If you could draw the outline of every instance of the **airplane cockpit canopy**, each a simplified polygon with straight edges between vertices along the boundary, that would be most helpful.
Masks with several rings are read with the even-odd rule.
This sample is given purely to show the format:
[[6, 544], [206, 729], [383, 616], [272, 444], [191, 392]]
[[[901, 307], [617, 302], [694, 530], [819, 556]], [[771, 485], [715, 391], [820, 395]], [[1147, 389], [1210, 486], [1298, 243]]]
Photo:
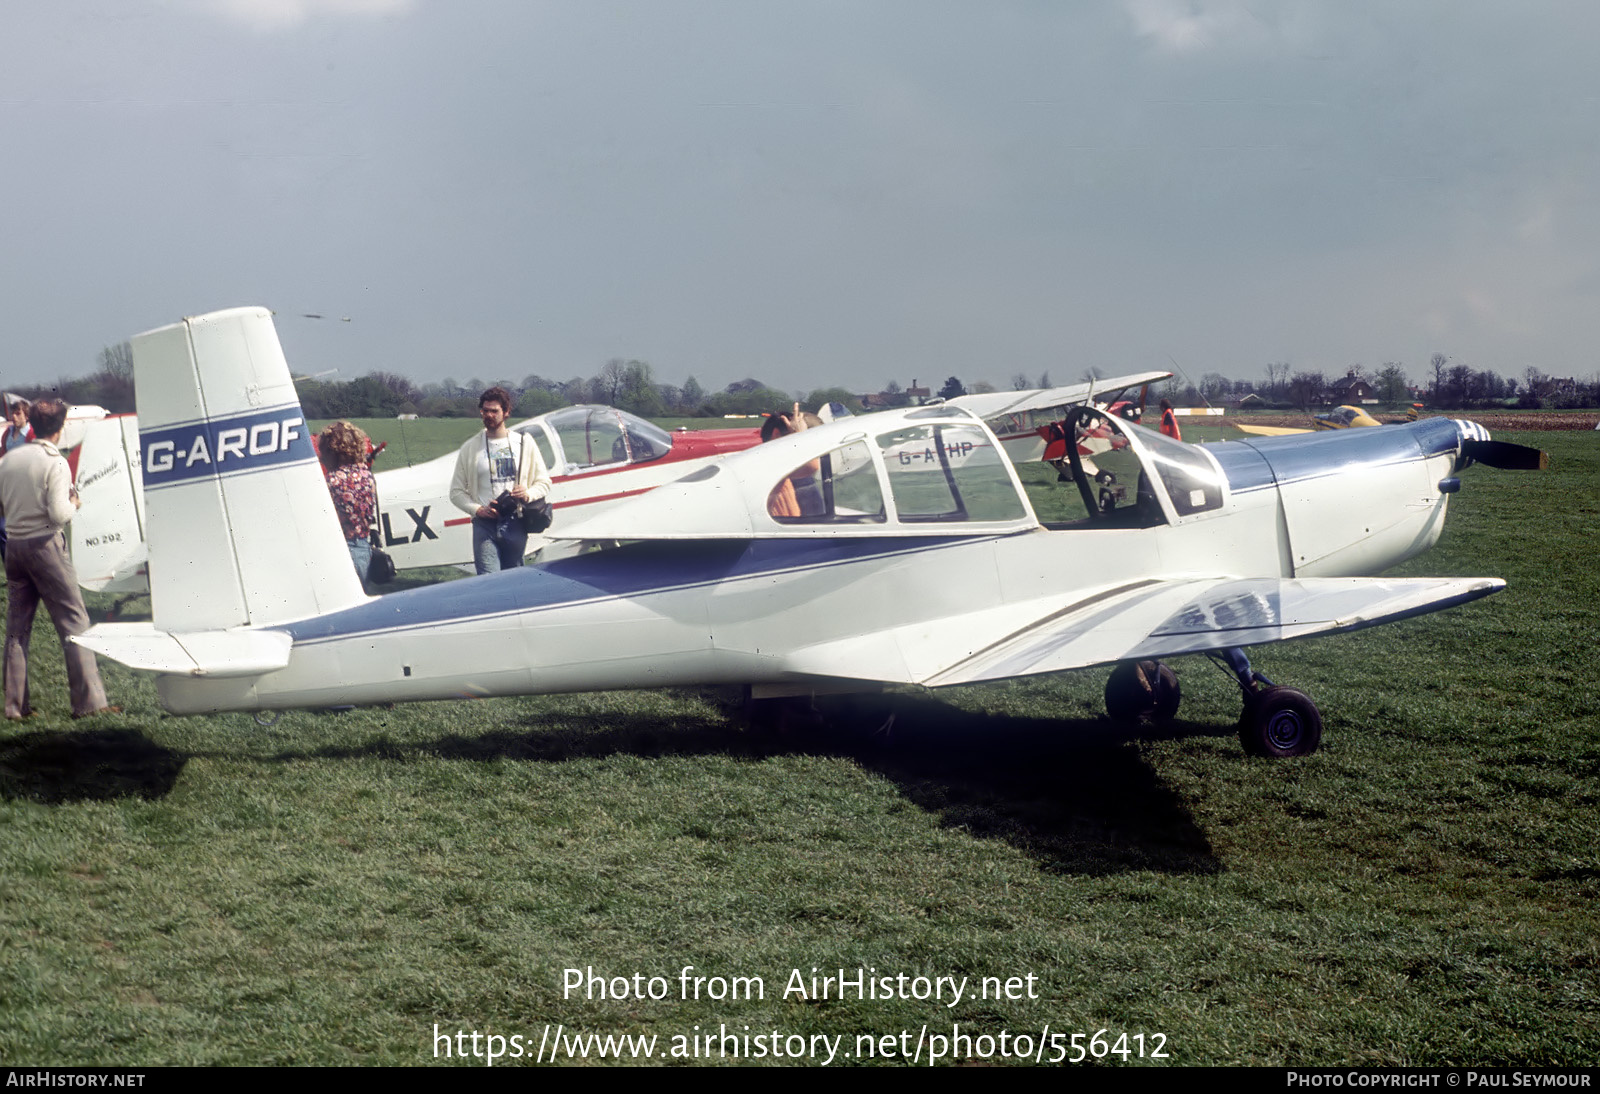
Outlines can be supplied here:
[[1087, 407], [1073, 408], [1062, 424], [1072, 439], [1061, 462], [1061, 472], [1075, 484], [1084, 505], [1078, 520], [1066, 522], [1106, 527], [1142, 527], [1175, 522], [1223, 509], [1227, 495], [1227, 479], [1213, 456], [1202, 447], [1179, 442], [1158, 432]]
[[969, 532], [1002, 533], [1037, 527], [1037, 520], [1010, 463], [983, 422], [957, 406], [936, 406], [857, 417], [815, 427], [730, 456], [602, 515], [550, 533], [564, 537], [594, 539], [637, 539], [644, 528], [652, 538], [878, 535], [949, 535]]
[[570, 474], [615, 465], [646, 462], [664, 456], [673, 445], [671, 434], [642, 418], [617, 408], [592, 405], [579, 405], [560, 409], [520, 424], [515, 429], [533, 436], [553, 474]]
[[847, 442], [788, 471], [768, 493], [768, 513], [780, 524], [790, 526], [890, 522], [915, 525], [1015, 522], [1032, 516], [1013, 483], [1009, 465], [988, 431], [975, 421], [945, 409], [933, 414], [912, 411], [897, 428], [865, 436], [853, 435]]
[[1335, 408], [1326, 414], [1314, 416], [1316, 422], [1326, 427], [1337, 428], [1349, 428], [1355, 426], [1368, 426], [1380, 424], [1362, 408], [1350, 405], [1343, 405]]

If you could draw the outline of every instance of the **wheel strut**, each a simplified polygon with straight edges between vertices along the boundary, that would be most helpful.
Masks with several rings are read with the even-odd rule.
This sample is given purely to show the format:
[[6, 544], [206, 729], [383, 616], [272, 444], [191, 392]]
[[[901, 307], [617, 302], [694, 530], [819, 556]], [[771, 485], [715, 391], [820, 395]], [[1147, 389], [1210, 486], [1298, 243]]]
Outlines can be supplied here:
[[1241, 647], [1229, 647], [1208, 653], [1211, 658], [1233, 674], [1243, 694], [1247, 705], [1263, 688], [1275, 686], [1272, 682], [1262, 675], [1253, 671], [1247, 656]]

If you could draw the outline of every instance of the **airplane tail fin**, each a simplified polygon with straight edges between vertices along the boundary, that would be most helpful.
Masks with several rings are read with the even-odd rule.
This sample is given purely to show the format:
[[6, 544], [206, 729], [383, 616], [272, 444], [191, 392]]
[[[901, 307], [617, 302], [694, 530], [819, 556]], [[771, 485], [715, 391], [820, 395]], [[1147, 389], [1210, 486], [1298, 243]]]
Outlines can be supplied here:
[[364, 600], [269, 311], [242, 307], [192, 318], [134, 337], [132, 344], [141, 438], [153, 624], [157, 631], [188, 633], [285, 622], [350, 606]]
[[138, 462], [138, 419], [132, 415], [118, 415], [87, 422], [78, 455], [75, 483], [84, 504], [69, 525], [73, 562], [80, 584], [86, 589], [116, 593], [145, 591], [144, 497]]

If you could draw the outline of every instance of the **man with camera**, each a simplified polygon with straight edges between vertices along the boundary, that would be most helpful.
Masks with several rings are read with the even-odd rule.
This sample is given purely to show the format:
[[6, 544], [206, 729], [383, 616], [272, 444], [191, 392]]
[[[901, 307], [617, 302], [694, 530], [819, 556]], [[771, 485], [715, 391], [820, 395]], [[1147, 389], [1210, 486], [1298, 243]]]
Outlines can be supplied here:
[[510, 394], [498, 385], [483, 392], [477, 404], [485, 429], [465, 443], [459, 451], [450, 493], [453, 504], [471, 515], [475, 568], [478, 575], [521, 566], [530, 530], [539, 530], [538, 509], [548, 510], [548, 503], [538, 506], [550, 492], [552, 481], [535, 441], [528, 434], [510, 431], [506, 423], [512, 407]]

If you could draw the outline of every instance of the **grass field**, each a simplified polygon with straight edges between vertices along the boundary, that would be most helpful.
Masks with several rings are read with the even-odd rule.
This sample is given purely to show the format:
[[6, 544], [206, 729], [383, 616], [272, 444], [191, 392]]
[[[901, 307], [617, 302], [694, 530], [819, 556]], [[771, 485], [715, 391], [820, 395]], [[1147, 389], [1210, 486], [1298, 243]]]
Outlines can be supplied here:
[[[858, 1062], [858, 1035], [947, 1035], [1029, 1036], [1049, 1061], [1077, 1032], [1176, 1064], [1586, 1064], [1600, 1063], [1600, 702], [1594, 684], [1600, 593], [1592, 546], [1600, 511], [1600, 433], [1519, 433], [1555, 457], [1543, 475], [1468, 470], [1440, 545], [1404, 573], [1503, 575], [1510, 588], [1482, 603], [1369, 631], [1257, 650], [1258, 669], [1313, 694], [1327, 718], [1322, 751], [1299, 762], [1245, 758], [1234, 734], [1235, 686], [1201, 658], [1176, 659], [1186, 702], [1168, 731], [1130, 739], [1101, 715], [1104, 670], [861, 702], [843, 727], [765, 737], [745, 729], [736, 692], [692, 690], [463, 702], [285, 717], [269, 729], [244, 716], [166, 718], [146, 677], [103, 665], [121, 716], [71, 723], [54, 632], [42, 621], [32, 646], [37, 720], [0, 736], [0, 1064], [433, 1063], [436, 1031], [519, 1036], [530, 1058], [544, 1032], [656, 1035], [658, 1057], [692, 1034], [842, 1036], [837, 1062]], [[791, 972], [971, 978], [961, 1002], [784, 997]], [[563, 969], [589, 967], [607, 977], [662, 976], [663, 1000], [563, 998]], [[680, 968], [705, 977], [761, 977], [765, 999], [681, 999]], [[473, 423], [416, 423], [405, 444], [450, 450]], [[1018, 998], [975, 998], [982, 977], [1017, 978]]]

